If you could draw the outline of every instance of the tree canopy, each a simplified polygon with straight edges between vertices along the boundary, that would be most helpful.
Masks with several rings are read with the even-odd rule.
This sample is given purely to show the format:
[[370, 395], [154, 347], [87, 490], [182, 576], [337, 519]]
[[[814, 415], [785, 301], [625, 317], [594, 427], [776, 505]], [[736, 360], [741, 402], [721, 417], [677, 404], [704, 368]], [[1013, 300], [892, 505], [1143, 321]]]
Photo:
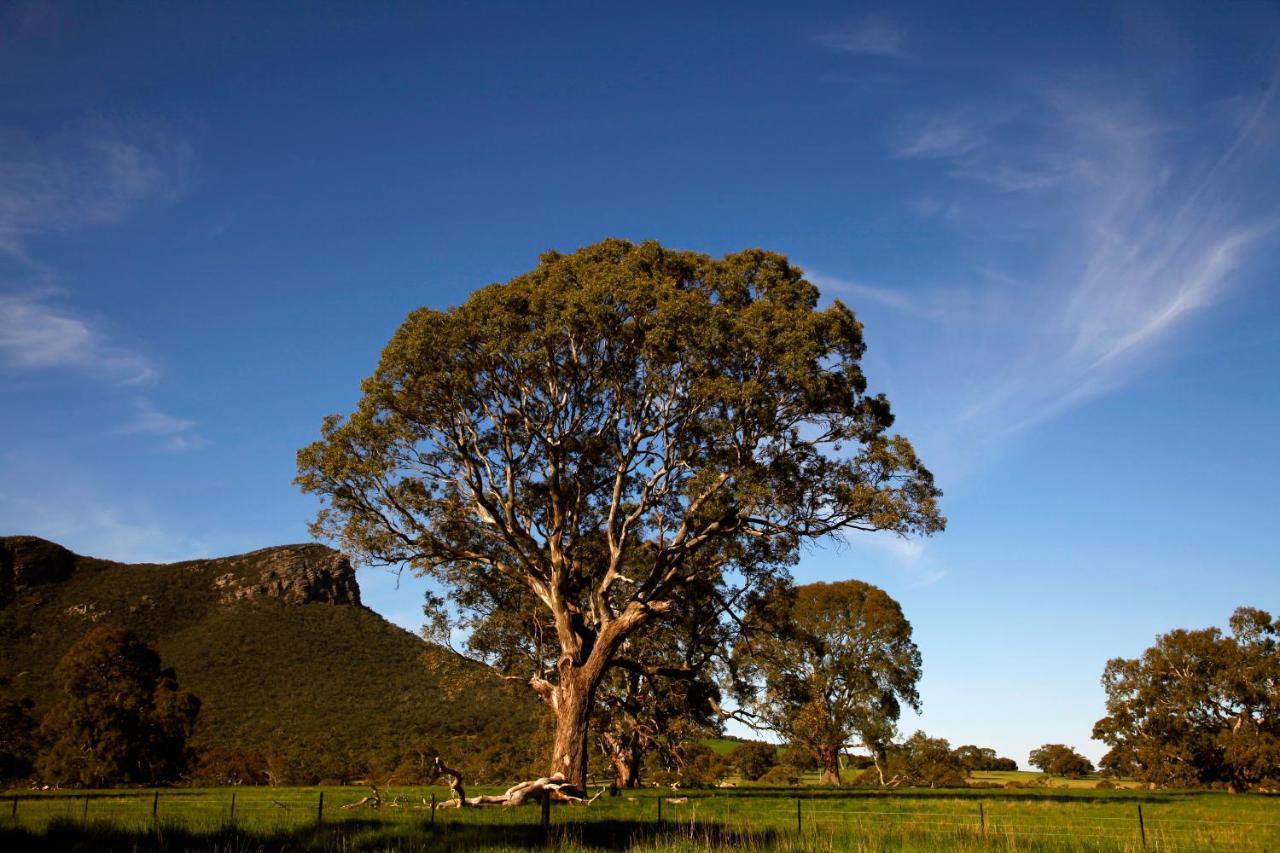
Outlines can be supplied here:
[[883, 758], [877, 757], [875, 771], [879, 776], [881, 784], [921, 787], [952, 787], [965, 785], [969, 770], [952, 750], [947, 739], [930, 737], [922, 731], [917, 731], [904, 741], [887, 746], [883, 751]]
[[626, 638], [641, 625], [668, 614], [688, 594], [721, 594], [725, 587], [784, 574], [803, 542], [856, 529], [927, 535], [943, 528], [933, 479], [905, 438], [889, 432], [893, 419], [887, 398], [869, 393], [860, 362], [865, 349], [860, 322], [841, 302], [819, 309], [817, 288], [781, 255], [755, 249], [716, 258], [608, 239], [568, 255], [548, 252], [532, 272], [477, 291], [455, 309], [413, 311], [388, 344], [352, 415], [326, 418], [321, 440], [300, 451], [298, 483], [324, 502], [313, 528], [363, 561], [406, 564], [442, 579], [460, 598], [501, 578], [528, 589], [550, 614], [558, 653], [555, 668], [531, 681], [558, 717], [552, 768], [580, 784], [585, 780], [588, 724], [595, 692]]
[[1222, 785], [1239, 792], [1264, 783], [1280, 784], [1280, 622], [1261, 609], [1241, 607], [1232, 614], [1229, 635], [1216, 628], [1197, 630], [1178, 629], [1158, 637], [1155, 644], [1136, 659], [1117, 658], [1108, 662], [1101, 681], [1107, 696], [1107, 715], [1096, 723], [1093, 736], [1112, 747], [1102, 763], [1109, 771], [1128, 774], [1144, 782], [1174, 786]]
[[1064, 776], [1079, 777], [1094, 772], [1094, 766], [1088, 759], [1073, 748], [1062, 744], [1045, 744], [1030, 752], [1029, 757], [1030, 764], [1051, 776]]
[[919, 711], [920, 654], [912, 639], [911, 627], [897, 602], [878, 587], [854, 580], [829, 583], [815, 583], [791, 589], [779, 587], [756, 599], [747, 616], [748, 629], [735, 652], [735, 665], [749, 686], [743, 700], [789, 743], [806, 749], [822, 765], [824, 782], [840, 783], [839, 755], [847, 746], [862, 745], [881, 756], [894, 734], [903, 703]]
[[46, 713], [40, 728], [50, 746], [37, 762], [40, 778], [55, 784], [98, 787], [121, 783], [157, 783], [177, 780], [184, 772], [191, 757], [187, 744], [201, 705], [193, 694], [179, 688], [174, 670], [161, 668], [159, 655], [132, 632], [100, 624], [70, 648], [58, 665], [55, 673], [63, 685], [64, 698]]

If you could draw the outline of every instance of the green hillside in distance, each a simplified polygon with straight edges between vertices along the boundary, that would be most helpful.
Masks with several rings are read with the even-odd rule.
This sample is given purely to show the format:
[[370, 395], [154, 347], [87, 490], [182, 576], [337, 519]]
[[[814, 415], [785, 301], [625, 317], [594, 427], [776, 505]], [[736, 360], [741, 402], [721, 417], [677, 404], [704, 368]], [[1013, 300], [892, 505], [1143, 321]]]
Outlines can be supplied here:
[[97, 623], [124, 627], [141, 635], [204, 703], [192, 745], [198, 750], [219, 749], [335, 761], [394, 768], [405, 755], [440, 753], [479, 781], [500, 781], [539, 765], [533, 742], [546, 725], [546, 711], [530, 691], [390, 623], [361, 604], [354, 569], [342, 554], [319, 544], [279, 546], [237, 556], [166, 564], [126, 564], [79, 555], [34, 536], [0, 537], [0, 698], [31, 698], [40, 715], [58, 698], [52, 671], [64, 652]]

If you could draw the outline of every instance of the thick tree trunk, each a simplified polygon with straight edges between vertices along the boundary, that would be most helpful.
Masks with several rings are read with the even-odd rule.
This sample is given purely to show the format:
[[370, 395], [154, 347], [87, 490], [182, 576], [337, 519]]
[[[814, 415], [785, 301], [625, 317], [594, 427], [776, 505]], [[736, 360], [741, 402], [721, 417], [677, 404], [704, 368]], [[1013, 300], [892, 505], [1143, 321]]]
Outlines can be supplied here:
[[563, 774], [568, 783], [586, 791], [590, 715], [598, 679], [590, 679], [586, 673], [565, 668], [561, 672], [561, 683], [555, 686], [553, 707], [556, 714], [556, 728], [550, 772]]
[[822, 748], [818, 752], [818, 759], [822, 769], [821, 780], [822, 784], [838, 785], [842, 784], [839, 759], [839, 749]]
[[601, 738], [602, 745], [608, 756], [614, 772], [614, 780], [611, 787], [615, 795], [618, 790], [639, 788], [640, 770], [644, 755], [640, 747], [638, 738], [633, 734], [621, 740], [607, 731]]

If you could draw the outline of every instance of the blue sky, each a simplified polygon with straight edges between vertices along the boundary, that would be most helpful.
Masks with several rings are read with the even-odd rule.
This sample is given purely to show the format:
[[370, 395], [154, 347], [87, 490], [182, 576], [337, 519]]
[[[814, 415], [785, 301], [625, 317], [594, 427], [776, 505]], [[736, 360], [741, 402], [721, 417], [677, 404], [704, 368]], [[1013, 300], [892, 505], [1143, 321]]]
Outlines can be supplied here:
[[[1097, 680], [1108, 657], [1137, 654], [1161, 630], [1223, 623], [1238, 604], [1280, 609], [1275, 539], [1280, 350], [1278, 108], [1280, 14], [1273, 4], [846, 5], [394, 4], [80, 4], [13, 2], [0, 7], [0, 533], [39, 533], [84, 553], [122, 560], [177, 560], [303, 540], [315, 504], [292, 486], [295, 450], [315, 438], [323, 414], [349, 410], [388, 337], [412, 307], [458, 304], [472, 288], [526, 271], [548, 247], [567, 251], [612, 235], [719, 254], [754, 245], [785, 252], [867, 324], [867, 369], [943, 487], [950, 529], [925, 543], [868, 538], [808, 553], [796, 573], [800, 581], [861, 577], [902, 601], [924, 656], [923, 714], [902, 727], [995, 747], [1021, 761], [1039, 743], [1066, 741], [1096, 759], [1104, 750], [1088, 736], [1104, 700]], [[361, 577], [367, 603], [401, 625], [418, 626], [422, 585], [368, 569]]]

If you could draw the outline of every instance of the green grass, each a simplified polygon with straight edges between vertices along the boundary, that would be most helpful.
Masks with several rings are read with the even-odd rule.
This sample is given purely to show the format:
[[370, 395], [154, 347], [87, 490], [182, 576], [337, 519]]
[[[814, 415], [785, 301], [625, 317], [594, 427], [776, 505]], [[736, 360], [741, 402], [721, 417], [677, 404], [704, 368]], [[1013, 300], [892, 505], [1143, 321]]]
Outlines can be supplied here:
[[[559, 849], [574, 851], [762, 850], [1141, 851], [1137, 809], [1141, 806], [1149, 850], [1280, 850], [1280, 800], [1265, 796], [1199, 792], [1108, 791], [1078, 788], [997, 790], [754, 789], [682, 792], [688, 803], [662, 802], [662, 824], [657, 823], [658, 800], [672, 793], [650, 789], [614, 798], [604, 797], [587, 807], [557, 806], [552, 813], [552, 834]], [[544, 846], [537, 807], [441, 810], [434, 817], [422, 801], [449, 795], [444, 788], [391, 788], [380, 811], [339, 808], [365, 795], [365, 788], [303, 788], [175, 789], [160, 791], [156, 818], [151, 818], [155, 791], [10, 792], [0, 799], [0, 849], [276, 851], [459, 850], [518, 850]], [[13, 796], [19, 797], [17, 823], [11, 817]], [[323, 822], [317, 820], [321, 792], [325, 803]], [[233, 824], [231, 794], [237, 798]], [[797, 831], [797, 801], [802, 827]]]

